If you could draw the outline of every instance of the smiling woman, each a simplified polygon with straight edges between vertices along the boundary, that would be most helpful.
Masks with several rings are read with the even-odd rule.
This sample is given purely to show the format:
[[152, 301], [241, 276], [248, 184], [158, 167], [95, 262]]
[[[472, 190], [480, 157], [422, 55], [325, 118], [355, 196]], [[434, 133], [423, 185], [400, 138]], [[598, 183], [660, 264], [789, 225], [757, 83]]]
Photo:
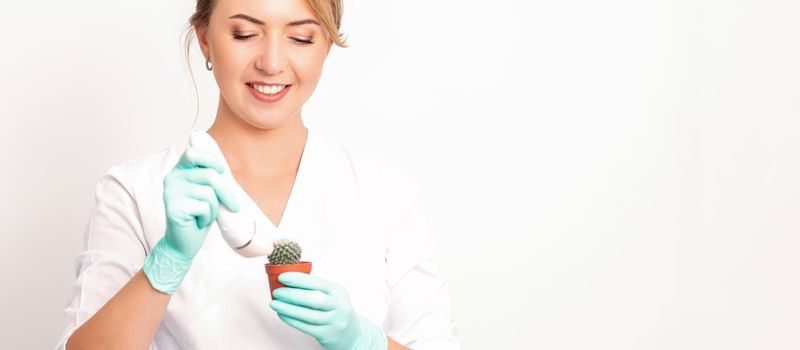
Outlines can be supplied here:
[[[186, 349], [253, 348], [347, 350], [424, 349], [451, 350], [459, 348], [450, 316], [447, 288], [434, 260], [434, 240], [427, 232], [419, 185], [395, 164], [356, 153], [334, 138], [306, 129], [302, 119], [302, 107], [315, 90], [332, 45], [346, 46], [339, 29], [343, 9], [339, 0], [200, 0], [190, 20], [189, 45], [193, 32], [219, 88], [220, 96], [215, 121], [207, 131], [193, 130], [189, 139], [209, 147], [195, 147], [192, 142], [179, 142], [165, 151], [112, 167], [97, 185], [94, 205], [85, 234], [85, 250], [77, 257], [78, 275], [66, 313], [69, 323], [59, 346], [71, 349], [102, 348], [133, 348]], [[313, 262], [314, 274], [282, 273], [278, 278], [285, 286], [268, 295], [264, 260], [239, 256], [223, 241], [216, 221], [219, 211], [244, 212], [259, 238], [267, 242], [282, 236], [303, 242], [305, 258]]]

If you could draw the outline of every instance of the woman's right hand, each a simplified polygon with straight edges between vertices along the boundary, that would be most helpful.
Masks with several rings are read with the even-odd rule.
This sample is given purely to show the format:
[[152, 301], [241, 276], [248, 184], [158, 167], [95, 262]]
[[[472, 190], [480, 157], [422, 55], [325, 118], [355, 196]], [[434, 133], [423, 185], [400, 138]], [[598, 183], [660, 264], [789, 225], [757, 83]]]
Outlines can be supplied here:
[[220, 202], [233, 213], [240, 210], [239, 204], [230, 189], [225, 184], [220, 176], [225, 170], [221, 160], [215, 155], [202, 149], [190, 146], [183, 154], [174, 169], [165, 177], [163, 182], [164, 188], [163, 195], [165, 206], [167, 224], [164, 240], [170, 251], [177, 254], [182, 258], [188, 260], [192, 259], [201, 248], [211, 224], [216, 220]]

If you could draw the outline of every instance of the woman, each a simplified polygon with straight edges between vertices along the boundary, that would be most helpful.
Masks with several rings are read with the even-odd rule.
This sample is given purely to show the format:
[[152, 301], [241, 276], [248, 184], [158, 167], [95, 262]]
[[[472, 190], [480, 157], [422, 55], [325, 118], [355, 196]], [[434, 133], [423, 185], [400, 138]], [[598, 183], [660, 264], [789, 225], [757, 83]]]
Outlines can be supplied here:
[[[315, 88], [331, 45], [345, 46], [338, 32], [342, 8], [339, 0], [262, 0], [258, 1], [200, 0], [190, 21], [206, 60], [206, 69], [213, 71], [221, 93], [216, 118], [209, 131], [192, 131], [192, 135], [208, 138], [217, 148], [202, 150], [189, 146], [188, 138], [159, 153], [113, 166], [98, 182], [95, 202], [85, 234], [85, 249], [76, 260], [77, 277], [71, 300], [65, 311], [69, 322], [59, 345], [70, 349], [128, 347], [228, 349], [457, 349], [459, 345], [454, 337], [445, 284], [437, 272], [433, 257], [435, 243], [427, 231], [417, 182], [390, 163], [355, 154], [335, 140], [305, 128], [300, 110]], [[240, 257], [226, 245], [214, 223], [220, 204], [235, 212], [246, 206], [265, 216], [277, 231], [303, 244], [303, 259], [314, 262], [312, 274], [286, 273], [279, 277], [288, 286], [274, 291], [275, 301], [270, 301], [262, 259]], [[234, 177], [233, 188], [224, 186], [219, 177], [229, 170]]]

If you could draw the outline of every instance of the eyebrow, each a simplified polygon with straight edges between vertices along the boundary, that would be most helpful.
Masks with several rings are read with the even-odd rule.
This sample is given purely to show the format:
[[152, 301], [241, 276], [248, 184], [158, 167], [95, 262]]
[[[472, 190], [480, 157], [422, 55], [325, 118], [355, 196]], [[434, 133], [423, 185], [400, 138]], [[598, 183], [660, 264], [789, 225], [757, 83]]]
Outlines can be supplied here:
[[[264, 25], [265, 22], [250, 16], [243, 14], [237, 14], [228, 18], [231, 19], [237, 19], [235, 18], [241, 19], [260, 25]], [[313, 19], [304, 19], [302, 20], [292, 21], [287, 24], [287, 26], [297, 26], [307, 24], [315, 24], [320, 27], [320, 23]]]

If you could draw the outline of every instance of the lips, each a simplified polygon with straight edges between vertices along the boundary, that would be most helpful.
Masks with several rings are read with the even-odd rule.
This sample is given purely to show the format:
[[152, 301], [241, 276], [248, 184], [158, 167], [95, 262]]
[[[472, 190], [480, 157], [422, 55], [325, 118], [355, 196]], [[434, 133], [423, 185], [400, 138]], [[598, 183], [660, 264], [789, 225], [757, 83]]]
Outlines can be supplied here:
[[259, 82], [254, 83], [248, 82], [246, 84], [247, 88], [256, 99], [262, 102], [269, 103], [274, 103], [282, 99], [288, 93], [292, 86], [289, 84], [262, 84]]

